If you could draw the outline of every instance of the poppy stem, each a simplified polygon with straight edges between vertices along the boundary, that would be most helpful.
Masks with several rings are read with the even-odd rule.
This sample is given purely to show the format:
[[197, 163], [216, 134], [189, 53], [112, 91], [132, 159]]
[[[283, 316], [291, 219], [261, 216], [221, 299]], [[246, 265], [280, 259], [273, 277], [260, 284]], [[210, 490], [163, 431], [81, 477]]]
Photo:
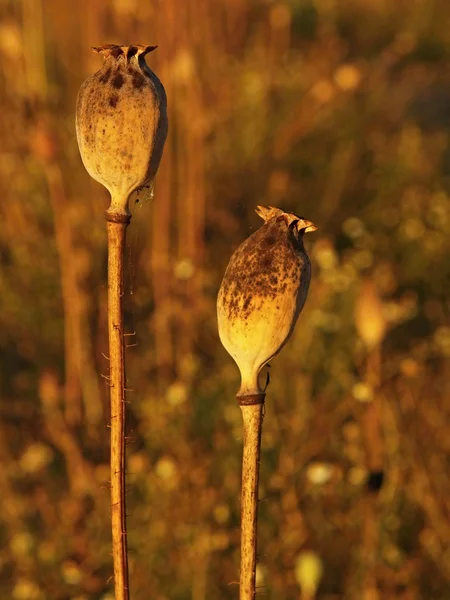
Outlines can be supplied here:
[[241, 555], [240, 578], [240, 600], [254, 600], [255, 594], [256, 570], [258, 490], [262, 422], [264, 413], [264, 403], [265, 393], [253, 395], [253, 403], [249, 404], [249, 396], [238, 397], [243, 419], [243, 450], [242, 473], [241, 502]]
[[111, 482], [111, 515], [115, 595], [116, 600], [129, 600], [129, 587], [126, 520], [125, 471], [125, 429], [126, 425], [125, 396], [125, 363], [123, 309], [123, 301], [124, 275], [123, 271], [126, 230], [130, 220], [130, 215], [124, 215], [107, 213], [108, 259], [108, 319], [110, 371], [111, 438], [110, 472]]

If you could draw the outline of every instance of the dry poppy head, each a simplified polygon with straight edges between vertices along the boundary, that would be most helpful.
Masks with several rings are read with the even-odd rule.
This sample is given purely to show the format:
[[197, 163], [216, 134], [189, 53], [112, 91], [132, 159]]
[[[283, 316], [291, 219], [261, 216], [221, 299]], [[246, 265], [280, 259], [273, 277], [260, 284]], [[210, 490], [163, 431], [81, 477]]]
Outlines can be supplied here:
[[133, 191], [151, 182], [157, 172], [167, 135], [168, 127], [165, 90], [159, 79], [149, 68], [145, 61], [145, 55], [154, 50], [157, 46], [133, 45], [129, 46], [108, 45], [92, 48], [104, 56], [103, 67], [84, 82], [78, 94], [76, 117], [77, 138], [83, 163], [91, 176], [107, 188], [111, 195], [111, 204], [108, 213], [128, 215], [128, 199]]
[[303, 234], [318, 229], [313, 223], [292, 213], [287, 213], [277, 208], [258, 206], [256, 211], [265, 221], [264, 225], [240, 245], [231, 257], [219, 291], [217, 306], [219, 333], [223, 345], [237, 363], [241, 373], [241, 388], [238, 395], [249, 395], [261, 392], [258, 383], [258, 375], [263, 366], [278, 353], [290, 336], [307, 297], [311, 274], [311, 265], [303, 243]]

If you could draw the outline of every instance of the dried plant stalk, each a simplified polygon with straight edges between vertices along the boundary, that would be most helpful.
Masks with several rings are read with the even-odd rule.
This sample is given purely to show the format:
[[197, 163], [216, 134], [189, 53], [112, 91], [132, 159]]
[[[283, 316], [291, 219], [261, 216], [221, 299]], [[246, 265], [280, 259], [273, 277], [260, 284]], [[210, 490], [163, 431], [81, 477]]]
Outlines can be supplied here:
[[110, 376], [111, 430], [111, 452], [110, 456], [111, 478], [111, 508], [114, 573], [116, 600], [128, 600], [129, 596], [126, 517], [125, 462], [125, 429], [126, 425], [125, 396], [125, 371], [123, 309], [123, 269], [126, 234], [129, 218], [116, 216], [114, 220], [107, 214], [108, 258], [108, 317]]
[[259, 468], [260, 458], [261, 435], [264, 406], [264, 394], [258, 394], [260, 403], [251, 405], [241, 404], [241, 409], [243, 421], [243, 449], [242, 472], [241, 503], [241, 558], [240, 581], [240, 600], [254, 600], [255, 593], [256, 569], [257, 534]]
[[239, 367], [241, 375], [241, 384], [237, 397], [242, 412], [244, 428], [241, 513], [241, 553], [240, 600], [253, 600], [255, 595], [257, 516], [260, 446], [263, 410], [265, 394], [259, 385], [258, 376], [263, 366], [279, 352], [290, 336], [307, 297], [311, 274], [310, 261], [303, 244], [304, 233], [318, 229], [312, 222], [277, 208], [257, 206], [257, 212], [264, 220], [264, 225], [240, 245], [231, 258], [222, 282], [217, 301], [217, 310], [219, 333], [222, 343]]
[[76, 121], [77, 138], [83, 163], [91, 176], [107, 188], [111, 195], [111, 203], [106, 213], [108, 241], [108, 320], [110, 361], [111, 443], [111, 488], [113, 555], [116, 600], [129, 600], [125, 489], [125, 373], [123, 307], [123, 271], [126, 230], [130, 220], [129, 203], [130, 195], [141, 187], [151, 185], [159, 166], [168, 130], [165, 90], [161, 82], [145, 62], [145, 55], [154, 50], [156, 46], [138, 45], [122, 46], [110, 44], [92, 49], [104, 55], [105, 60], [102, 68], [83, 83], [78, 94]]

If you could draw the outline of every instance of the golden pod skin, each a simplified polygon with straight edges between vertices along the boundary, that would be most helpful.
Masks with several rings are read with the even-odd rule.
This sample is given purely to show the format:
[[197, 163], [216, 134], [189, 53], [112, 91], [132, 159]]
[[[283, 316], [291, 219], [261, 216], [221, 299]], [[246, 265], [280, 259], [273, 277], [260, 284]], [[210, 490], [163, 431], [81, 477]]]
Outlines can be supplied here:
[[241, 372], [241, 387], [237, 396], [253, 395], [262, 392], [258, 384], [258, 375], [263, 366], [276, 355], [289, 338], [306, 300], [311, 276], [310, 261], [303, 244], [303, 233], [318, 229], [314, 224], [291, 213], [286, 213], [276, 208], [258, 206], [256, 211], [265, 221], [264, 225], [241, 244], [231, 257], [218, 294], [217, 307], [219, 335], [223, 345], [236, 362]]
[[155, 177], [161, 158], [168, 130], [167, 103], [164, 87], [156, 75], [150, 70], [145, 61], [145, 55], [154, 50], [157, 46], [133, 45], [129, 46], [107, 45], [92, 49], [105, 57], [103, 67], [84, 82], [79, 91], [76, 112], [76, 129], [79, 148], [84, 165], [89, 174], [108, 189], [111, 195], [111, 203], [108, 213], [128, 216], [128, 200], [131, 193], [141, 186], [148, 185]]

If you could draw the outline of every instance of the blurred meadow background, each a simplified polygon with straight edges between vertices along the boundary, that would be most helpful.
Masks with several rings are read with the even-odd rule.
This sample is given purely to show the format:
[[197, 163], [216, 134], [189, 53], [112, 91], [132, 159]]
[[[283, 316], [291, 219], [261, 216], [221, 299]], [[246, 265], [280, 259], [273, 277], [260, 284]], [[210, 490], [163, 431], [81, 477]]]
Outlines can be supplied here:
[[241, 417], [235, 398], [239, 383], [238, 370], [218, 340], [214, 302], [224, 270], [234, 248], [262, 223], [254, 213], [256, 204], [271, 204], [313, 220], [320, 229], [305, 240], [314, 267], [310, 294], [292, 339], [272, 365], [263, 431], [260, 494], [258, 595], [269, 600], [450, 599], [450, 382], [447, 374], [450, 360], [450, 4], [445, 0], [142, 0], [0, 0], [1, 125], [0, 168], [0, 339], [1, 357], [0, 446], [0, 597], [16, 600], [113, 600], [109, 513], [109, 420], [107, 376], [105, 190], [89, 178], [79, 157], [73, 126], [78, 87], [103, 61], [88, 48], [105, 43], [147, 43], [160, 45], [146, 60], [166, 86], [171, 129], [152, 198], [134, 197], [128, 234], [126, 308], [129, 393], [128, 495], [131, 595], [134, 600], [230, 600], [238, 596]]

